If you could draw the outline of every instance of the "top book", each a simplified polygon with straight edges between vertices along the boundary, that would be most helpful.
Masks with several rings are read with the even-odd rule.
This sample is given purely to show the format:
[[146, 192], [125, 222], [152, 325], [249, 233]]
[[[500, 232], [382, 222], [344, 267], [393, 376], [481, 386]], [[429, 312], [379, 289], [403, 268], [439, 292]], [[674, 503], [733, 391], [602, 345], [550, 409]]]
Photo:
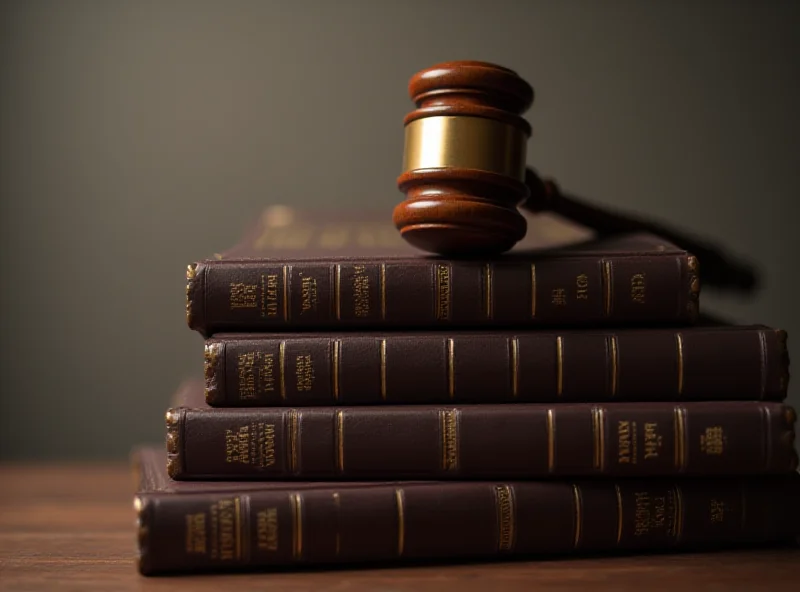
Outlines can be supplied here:
[[403, 241], [388, 214], [363, 212], [355, 215], [340, 211], [303, 211], [283, 206], [267, 207], [236, 246], [187, 267], [186, 310], [188, 326], [206, 336], [219, 332], [276, 331], [295, 329], [398, 328], [455, 328], [649, 324], [693, 324], [697, 317], [700, 287], [697, 258], [685, 250], [653, 234], [637, 233], [595, 239], [590, 231], [549, 213], [529, 217], [527, 235], [509, 253], [489, 258], [449, 258], [422, 253]]

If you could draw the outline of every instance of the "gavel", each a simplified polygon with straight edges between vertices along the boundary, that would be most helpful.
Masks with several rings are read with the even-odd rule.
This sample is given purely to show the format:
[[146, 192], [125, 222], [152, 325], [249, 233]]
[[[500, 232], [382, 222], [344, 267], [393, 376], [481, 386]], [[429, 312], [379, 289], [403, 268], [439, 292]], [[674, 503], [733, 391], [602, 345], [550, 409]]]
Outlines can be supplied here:
[[527, 223], [519, 208], [535, 213], [548, 210], [591, 229], [600, 236], [632, 232], [651, 232], [697, 255], [702, 266], [704, 285], [749, 292], [756, 286], [756, 273], [748, 266], [733, 260], [720, 249], [653, 222], [600, 208], [561, 191], [555, 181], [542, 179], [526, 162], [527, 143], [531, 135], [531, 126], [521, 115], [533, 105], [534, 89], [514, 71], [491, 63], [476, 61], [452, 61], [438, 64], [414, 74], [408, 85], [409, 94], [417, 108], [404, 119], [405, 139], [402, 173], [397, 180], [398, 187], [407, 197], [394, 208], [393, 221], [405, 240], [424, 251], [445, 256], [496, 256], [509, 250], [526, 235]]

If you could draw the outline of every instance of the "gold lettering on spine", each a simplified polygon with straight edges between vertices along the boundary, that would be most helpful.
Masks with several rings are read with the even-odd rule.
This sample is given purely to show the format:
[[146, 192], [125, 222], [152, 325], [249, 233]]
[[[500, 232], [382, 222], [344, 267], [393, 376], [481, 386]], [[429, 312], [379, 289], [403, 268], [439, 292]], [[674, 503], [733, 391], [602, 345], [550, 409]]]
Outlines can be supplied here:
[[458, 443], [458, 411], [454, 409], [440, 411], [440, 427], [442, 443], [442, 468], [445, 472], [458, 470], [458, 452], [459, 448]]
[[546, 426], [547, 440], [548, 466], [548, 472], [553, 474], [555, 467], [555, 422], [554, 411], [552, 408], [547, 410]]
[[617, 393], [618, 381], [618, 367], [619, 363], [618, 356], [618, 351], [617, 336], [614, 335], [609, 338], [611, 353], [610, 351], [611, 374], [611, 396], [615, 397]]
[[381, 277], [380, 284], [381, 310], [381, 319], [384, 320], [386, 315], [386, 268], [385, 264], [381, 264], [380, 269], [380, 273]]
[[337, 320], [341, 320], [341, 265], [337, 264], [335, 267], [335, 277], [334, 300], [334, 305], [336, 317]]
[[282, 269], [283, 289], [283, 311], [284, 321], [289, 321], [289, 314], [290, 310], [289, 305], [290, 296], [289, 289], [289, 267], [284, 265]]
[[519, 362], [519, 341], [517, 337], [511, 338], [511, 370], [512, 396], [516, 399], [518, 396], [518, 384]]
[[298, 441], [299, 431], [300, 415], [297, 410], [292, 409], [289, 413], [289, 465], [291, 473], [296, 473], [298, 469]]
[[447, 378], [449, 399], [453, 400], [455, 394], [454, 383], [455, 378], [454, 375], [454, 340], [451, 338], [447, 340], [447, 367], [448, 373]]
[[507, 485], [495, 487], [497, 509], [498, 531], [498, 552], [507, 552], [513, 550], [515, 539], [515, 514], [513, 488]]
[[561, 397], [563, 390], [563, 340], [561, 336], [558, 336], [556, 340], [556, 350], [557, 372], [557, 396]]
[[603, 269], [603, 281], [604, 303], [604, 313], [607, 318], [612, 314], [612, 302], [613, 290], [612, 281], [613, 275], [612, 262], [608, 260], [604, 260], [602, 265]]
[[280, 391], [281, 399], [285, 401], [286, 399], [286, 389], [285, 366], [285, 357], [286, 341], [281, 341], [279, 345], [279, 363], [280, 385]]
[[385, 401], [387, 397], [387, 346], [386, 339], [382, 339], [380, 342], [380, 387], [381, 399]]
[[676, 340], [677, 364], [677, 393], [679, 396], [683, 394], [684, 380], [684, 366], [683, 343], [683, 338], [681, 333], [676, 333]]
[[333, 341], [333, 389], [334, 399], [337, 403], [339, 400], [340, 387], [339, 383], [340, 369], [341, 347], [341, 340], [337, 339]]
[[487, 263], [485, 266], [484, 274], [485, 286], [485, 310], [487, 319], [492, 319], [493, 315], [493, 311], [492, 292], [493, 288], [492, 275], [492, 265]]
[[292, 510], [292, 534], [293, 548], [292, 552], [294, 561], [302, 558], [303, 544], [302, 534], [303, 527], [302, 516], [303, 508], [302, 497], [300, 493], [290, 494], [290, 499]]
[[337, 453], [337, 471], [341, 474], [344, 468], [344, 412], [340, 410], [336, 412], [336, 431]]
[[531, 264], [531, 317], [535, 319], [536, 313], [536, 271], [535, 264]]
[[449, 265], [439, 263], [436, 267], [436, 294], [437, 320], [448, 320], [450, 317], [451, 303], [451, 273]]
[[619, 545], [621, 541], [623, 529], [623, 504], [621, 491], [619, 485], [615, 484], [615, 489], [617, 505], [618, 520], [617, 527], [617, 545]]
[[271, 507], [257, 512], [257, 545], [259, 550], [276, 552], [278, 549], [278, 519], [276, 507]]
[[574, 549], [578, 548], [581, 540], [582, 530], [582, 522], [583, 518], [582, 513], [582, 496], [579, 487], [573, 483], [573, 493], [574, 501], [575, 519]]
[[594, 468], [602, 472], [604, 471], [605, 459], [605, 452], [604, 448], [605, 442], [605, 417], [603, 408], [592, 408], [592, 419], [594, 442]]
[[395, 496], [397, 515], [397, 527], [398, 535], [397, 548], [398, 556], [402, 556], [404, 551], [405, 533], [405, 522], [404, 493], [403, 489], [395, 489]]
[[686, 460], [685, 447], [685, 410], [680, 407], [676, 407], [674, 411], [674, 416], [675, 462], [675, 467], [680, 470], [685, 469]]

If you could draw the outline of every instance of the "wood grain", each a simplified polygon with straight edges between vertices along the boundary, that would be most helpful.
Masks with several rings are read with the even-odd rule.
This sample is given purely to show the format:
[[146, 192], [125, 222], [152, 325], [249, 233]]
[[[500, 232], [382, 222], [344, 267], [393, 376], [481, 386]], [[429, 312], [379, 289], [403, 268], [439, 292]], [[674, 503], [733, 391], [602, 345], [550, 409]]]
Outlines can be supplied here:
[[125, 465], [20, 466], [0, 465], [0, 590], [111, 590], [123, 592], [130, 590], [234, 590], [244, 592], [252, 590], [333, 591], [381, 590], [422, 592], [448, 590], [463, 592], [482, 590], [525, 591], [544, 586], [549, 590], [673, 590], [679, 588], [725, 590], [766, 589], [773, 591], [800, 589], [800, 572], [795, 568], [800, 558], [800, 549], [792, 548], [697, 554], [666, 554], [637, 556], [413, 566], [407, 567], [315, 570], [270, 573], [143, 578], [135, 571], [131, 473]]

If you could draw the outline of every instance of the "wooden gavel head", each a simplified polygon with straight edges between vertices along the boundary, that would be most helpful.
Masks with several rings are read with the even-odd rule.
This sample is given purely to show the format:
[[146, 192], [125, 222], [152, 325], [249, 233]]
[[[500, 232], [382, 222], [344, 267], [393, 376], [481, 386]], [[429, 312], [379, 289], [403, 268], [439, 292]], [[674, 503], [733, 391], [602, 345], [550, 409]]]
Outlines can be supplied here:
[[533, 88], [513, 71], [493, 64], [474, 61], [453, 61], [439, 64], [414, 74], [409, 83], [409, 93], [418, 108], [405, 117], [405, 144], [402, 173], [396, 183], [407, 199], [396, 206], [393, 215], [394, 223], [408, 242], [423, 250], [444, 255], [496, 254], [506, 251], [526, 235], [526, 221], [517, 209], [530, 195], [526, 182], [526, 146], [531, 133], [531, 126], [521, 115], [533, 104]]

